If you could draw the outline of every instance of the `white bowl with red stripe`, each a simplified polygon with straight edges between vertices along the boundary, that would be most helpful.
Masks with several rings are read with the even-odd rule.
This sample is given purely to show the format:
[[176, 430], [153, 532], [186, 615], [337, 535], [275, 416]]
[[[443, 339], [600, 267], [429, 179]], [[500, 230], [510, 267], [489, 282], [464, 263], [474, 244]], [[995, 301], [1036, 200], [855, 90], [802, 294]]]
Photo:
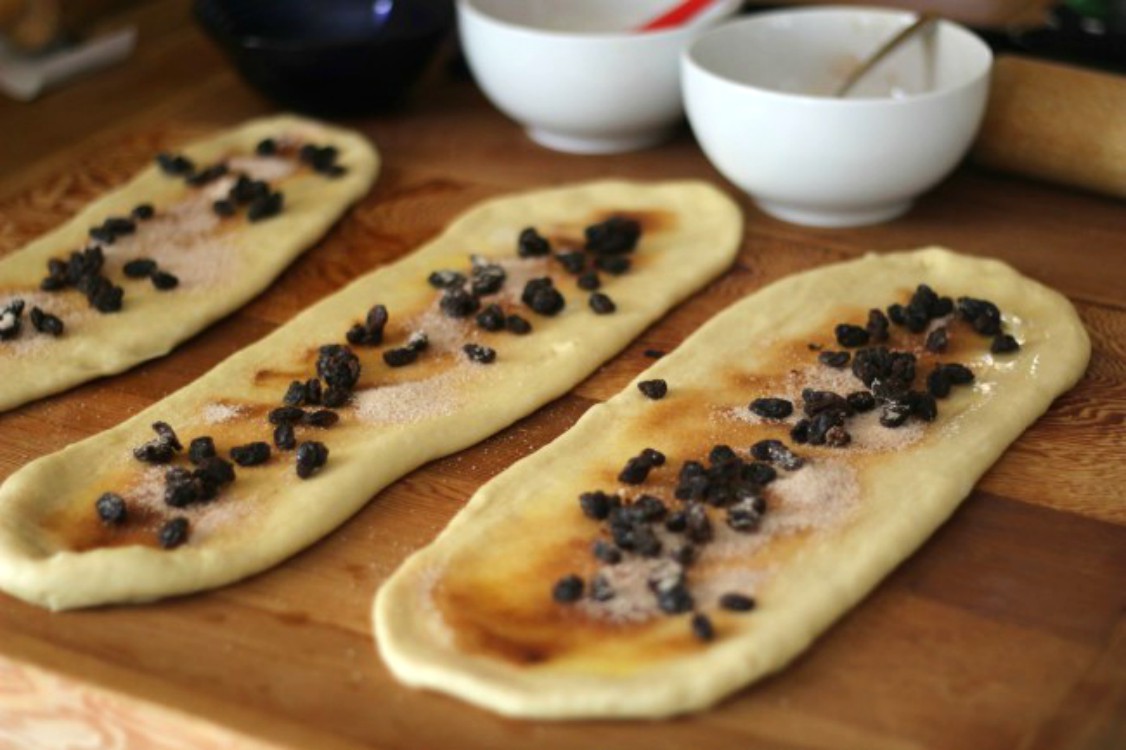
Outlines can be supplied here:
[[470, 68], [481, 89], [497, 108], [524, 126], [529, 136], [540, 145], [565, 152], [593, 154], [631, 151], [657, 144], [673, 133], [683, 116], [678, 65], [679, 55], [693, 38], [739, 9], [742, 0], [716, 0], [687, 23], [662, 30], [641, 32], [636, 29], [678, 4], [677, 0], [458, 0], [459, 35]]
[[766, 213], [793, 223], [833, 227], [853, 226], [887, 221], [907, 211], [915, 198], [938, 183], [957, 166], [971, 144], [985, 111], [992, 60], [988, 46], [966, 28], [944, 21], [905, 43], [876, 66], [847, 98], [834, 98], [831, 93], [853, 67], [914, 20], [915, 14], [894, 10], [843, 7], [774, 11], [751, 16], [709, 31], [691, 44], [683, 57], [683, 84], [688, 120], [705, 155], [724, 176], [748, 193]]

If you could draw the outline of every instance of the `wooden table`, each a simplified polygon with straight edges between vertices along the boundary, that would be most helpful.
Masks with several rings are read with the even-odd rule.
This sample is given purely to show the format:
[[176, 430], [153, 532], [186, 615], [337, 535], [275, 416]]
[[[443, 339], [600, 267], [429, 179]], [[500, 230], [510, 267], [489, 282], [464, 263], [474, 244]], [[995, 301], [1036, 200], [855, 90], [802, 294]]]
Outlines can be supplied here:
[[[503, 748], [515, 747], [962, 748], [1109, 748], [1126, 746], [1126, 216], [1123, 203], [964, 167], [899, 221], [856, 230], [811, 230], [770, 220], [744, 200], [748, 227], [738, 264], [704, 293], [688, 301], [570, 394], [473, 449], [424, 467], [386, 489], [340, 531], [272, 571], [225, 589], [150, 605], [53, 614], [0, 595], [0, 747], [58, 748], [85, 736], [106, 747]], [[445, 697], [404, 689], [392, 680], [373, 651], [367, 613], [376, 587], [408, 553], [429, 541], [483, 481], [562, 432], [587, 408], [618, 390], [646, 365], [644, 348], [671, 348], [725, 304], [782, 275], [870, 251], [934, 244], [1001, 258], [1072, 297], [1090, 331], [1095, 349], [1087, 376], [1007, 452], [948, 524], [791, 667], [700, 715], [670, 722], [536, 723], [501, 719]], [[0, 478], [31, 460], [117, 423], [191, 380], [350, 278], [410, 251], [479, 199], [533, 186], [616, 174], [636, 178], [701, 177], [723, 185], [687, 132], [654, 151], [593, 159], [542, 150], [487, 104], [472, 84], [439, 67], [401, 112], [349, 122], [375, 138], [386, 164], [373, 193], [259, 299], [161, 360], [0, 416]], [[13, 250], [143, 165], [158, 150], [273, 108], [230, 72], [213, 47], [186, 20], [186, 1], [140, 7], [141, 45], [130, 63], [28, 106], [0, 101], [0, 252]]]

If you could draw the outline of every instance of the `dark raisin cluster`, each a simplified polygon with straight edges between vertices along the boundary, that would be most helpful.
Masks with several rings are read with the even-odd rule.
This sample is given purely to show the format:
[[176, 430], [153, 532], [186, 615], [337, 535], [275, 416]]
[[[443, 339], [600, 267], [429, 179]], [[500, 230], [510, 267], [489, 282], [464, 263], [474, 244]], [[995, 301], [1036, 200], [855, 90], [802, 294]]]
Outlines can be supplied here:
[[339, 155], [338, 149], [330, 145], [322, 146], [317, 146], [313, 144], [305, 144], [300, 148], [299, 153], [300, 160], [310, 165], [315, 172], [333, 178], [345, 175], [348, 170], [337, 162]]
[[121, 310], [123, 298], [123, 289], [111, 283], [102, 273], [104, 262], [104, 255], [100, 246], [94, 245], [72, 253], [68, 260], [50, 259], [47, 265], [49, 274], [41, 281], [40, 288], [46, 291], [57, 291], [69, 287], [73, 287], [85, 295], [91, 307], [103, 313], [115, 312]]
[[[775, 446], [755, 446], [763, 455], [761, 461], [746, 462], [728, 445], [715, 445], [708, 454], [708, 465], [695, 461], [686, 461], [681, 468], [675, 493], [676, 508], [656, 495], [642, 494], [627, 502], [620, 495], [597, 490], [581, 493], [578, 506], [584, 516], [602, 524], [608, 539], [598, 538], [592, 546], [592, 555], [603, 565], [617, 565], [628, 555], [661, 560], [647, 583], [659, 610], [669, 616], [691, 612], [690, 629], [699, 640], [709, 640], [716, 635], [710, 619], [696, 609], [696, 603], [690, 591], [686, 571], [697, 559], [699, 547], [712, 541], [714, 532], [707, 505], [724, 509], [726, 525], [742, 533], [752, 533], [760, 527], [768, 506], [763, 490], [776, 476], [776, 471], [762, 460], [777, 461], [796, 471], [803, 463], [778, 440]], [[597, 573], [588, 583], [574, 573], [558, 580], [552, 587], [552, 599], [561, 604], [572, 604], [586, 596], [595, 601], [608, 601], [617, 594], [605, 574]], [[618, 480], [630, 485], [644, 480], [650, 469], [666, 462], [663, 454], [650, 448], [630, 459]], [[731, 591], [720, 598], [720, 607], [730, 612], [750, 612], [757, 605], [752, 597]]]
[[[187, 456], [193, 468], [170, 466], [164, 473], [163, 499], [170, 508], [182, 509], [193, 504], [210, 502], [218, 496], [223, 487], [233, 482], [236, 478], [233, 464], [217, 456], [214, 443], [210, 436], [200, 436], [191, 441]], [[138, 460], [153, 464], [169, 464], [184, 448], [172, 427], [164, 422], [156, 422], [151, 425], [157, 437], [133, 449], [133, 454]], [[95, 513], [105, 525], [116, 526], [126, 522], [129, 510], [123, 497], [113, 492], [102, 493], [95, 503]], [[157, 532], [157, 540], [161, 547], [168, 549], [177, 547], [187, 541], [190, 526], [186, 518], [175, 517], [164, 523]], [[232, 449], [232, 455], [241, 465], [252, 465], [257, 461], [246, 458], [257, 449], [249, 446]]]
[[894, 324], [906, 327], [911, 333], [920, 333], [925, 330], [931, 321], [949, 315], [953, 310], [953, 301], [948, 297], [941, 297], [925, 284], [919, 284], [907, 306], [899, 304], [892, 304], [887, 309], [887, 316]]

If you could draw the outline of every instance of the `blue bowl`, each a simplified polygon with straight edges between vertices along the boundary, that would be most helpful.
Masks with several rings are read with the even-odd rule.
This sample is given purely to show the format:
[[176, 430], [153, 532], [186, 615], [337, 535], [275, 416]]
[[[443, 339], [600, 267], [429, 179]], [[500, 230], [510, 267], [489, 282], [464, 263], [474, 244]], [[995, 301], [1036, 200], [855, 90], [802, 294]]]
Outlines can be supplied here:
[[317, 114], [355, 114], [385, 109], [396, 103], [419, 76], [453, 26], [453, 0], [195, 0], [193, 10], [198, 21], [219, 44], [248, 82], [286, 107]]

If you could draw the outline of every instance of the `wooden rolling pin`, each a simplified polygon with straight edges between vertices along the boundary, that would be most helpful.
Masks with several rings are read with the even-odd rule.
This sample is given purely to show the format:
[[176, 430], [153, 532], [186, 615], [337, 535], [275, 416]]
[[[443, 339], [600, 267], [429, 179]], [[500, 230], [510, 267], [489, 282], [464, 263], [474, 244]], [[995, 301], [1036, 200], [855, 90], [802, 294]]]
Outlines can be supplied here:
[[1126, 78], [1065, 65], [1003, 55], [995, 61], [991, 92], [985, 120], [972, 151], [972, 158], [978, 163], [992, 168], [1126, 198]]

